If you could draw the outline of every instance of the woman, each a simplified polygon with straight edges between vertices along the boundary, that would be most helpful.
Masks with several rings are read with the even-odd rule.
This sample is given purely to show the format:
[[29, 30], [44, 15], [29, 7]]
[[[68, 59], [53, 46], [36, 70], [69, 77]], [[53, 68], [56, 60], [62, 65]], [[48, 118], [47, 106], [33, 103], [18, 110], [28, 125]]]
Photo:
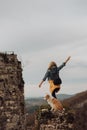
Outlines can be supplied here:
[[51, 94], [55, 99], [56, 97], [55, 93], [59, 91], [60, 90], [60, 86], [62, 82], [59, 76], [59, 72], [66, 64], [70, 59], [70, 55], [65, 61], [66, 62], [63, 62], [58, 68], [57, 65], [54, 61], [50, 62], [49, 66], [45, 75], [42, 81], [40, 82], [39, 86], [40, 88], [42, 84], [48, 77], [48, 81], [50, 85], [50, 90]]

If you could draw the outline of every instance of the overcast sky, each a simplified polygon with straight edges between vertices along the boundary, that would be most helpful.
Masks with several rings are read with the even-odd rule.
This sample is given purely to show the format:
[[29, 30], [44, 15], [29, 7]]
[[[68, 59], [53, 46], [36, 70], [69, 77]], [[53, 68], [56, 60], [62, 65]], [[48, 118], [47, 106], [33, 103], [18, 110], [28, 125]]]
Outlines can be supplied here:
[[49, 93], [49, 86], [47, 82], [47, 80], [42, 86], [42, 88], [38, 88], [38, 84], [42, 79], [47, 69], [48, 65], [50, 61], [55, 61], [58, 65], [62, 64], [68, 56], [71, 56], [71, 59], [64, 68], [60, 71], [60, 75], [63, 81], [60, 92], [58, 93], [63, 93], [72, 94], [87, 90], [87, 0], [0, 0], [0, 50], [1, 52], [8, 51], [13, 51], [18, 55], [18, 59], [21, 60], [23, 68], [23, 76], [25, 83], [25, 97], [30, 96], [28, 97], [35, 96], [43, 96], [46, 94], [44, 93]]

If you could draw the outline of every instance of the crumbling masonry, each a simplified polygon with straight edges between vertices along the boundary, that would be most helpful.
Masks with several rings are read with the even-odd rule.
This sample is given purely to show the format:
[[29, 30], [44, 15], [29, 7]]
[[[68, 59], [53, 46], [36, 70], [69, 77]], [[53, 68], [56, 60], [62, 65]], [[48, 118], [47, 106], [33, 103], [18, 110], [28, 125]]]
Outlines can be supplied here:
[[25, 127], [24, 122], [25, 124], [24, 117], [24, 82], [22, 76], [22, 72], [21, 63], [17, 58], [17, 54], [16, 56], [13, 52], [11, 53], [0, 53], [0, 130], [25, 130]]

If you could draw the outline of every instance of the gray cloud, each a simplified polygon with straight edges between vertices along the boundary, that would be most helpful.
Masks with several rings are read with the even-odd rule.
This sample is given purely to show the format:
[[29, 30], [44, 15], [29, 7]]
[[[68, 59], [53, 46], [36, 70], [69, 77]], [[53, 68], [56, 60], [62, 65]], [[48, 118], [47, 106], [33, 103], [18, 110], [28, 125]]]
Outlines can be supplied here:
[[[42, 79], [43, 75], [47, 68], [48, 63], [52, 60], [54, 60], [59, 64], [69, 55], [73, 56], [72, 57], [71, 61], [66, 69], [64, 69], [61, 73], [61, 75], [67, 84], [68, 86], [68, 78], [70, 84], [71, 82], [71, 86], [75, 85], [72, 79], [77, 79], [78, 84], [77, 84], [75, 80], [76, 86], [78, 85], [79, 86], [79, 82], [84, 84], [86, 80], [87, 67], [87, 62], [86, 58], [87, 52], [87, 1], [85, 0], [72, 0], [74, 1], [66, 0], [67, 1], [63, 0], [62, 1], [58, 0], [52, 1], [54, 0], [43, 0], [45, 1], [39, 0], [14, 0], [16, 1], [8, 0], [2, 0], [4, 1], [0, 1], [0, 42], [1, 48], [0, 46], [0, 51], [7, 51], [11, 50], [18, 54], [24, 65], [24, 69], [23, 73], [26, 84], [36, 84]], [[81, 87], [80, 90], [82, 90]], [[77, 91], [79, 90], [78, 88]]]

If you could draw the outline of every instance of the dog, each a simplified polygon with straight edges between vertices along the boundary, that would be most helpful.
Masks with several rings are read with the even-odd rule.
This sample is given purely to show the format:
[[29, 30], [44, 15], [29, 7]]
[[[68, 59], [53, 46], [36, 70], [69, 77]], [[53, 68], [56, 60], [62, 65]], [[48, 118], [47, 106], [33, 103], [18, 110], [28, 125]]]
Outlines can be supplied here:
[[53, 98], [49, 95], [47, 94], [44, 98], [48, 103], [51, 107], [51, 111], [62, 111], [63, 109], [63, 107], [61, 103], [58, 99], [54, 98]]

